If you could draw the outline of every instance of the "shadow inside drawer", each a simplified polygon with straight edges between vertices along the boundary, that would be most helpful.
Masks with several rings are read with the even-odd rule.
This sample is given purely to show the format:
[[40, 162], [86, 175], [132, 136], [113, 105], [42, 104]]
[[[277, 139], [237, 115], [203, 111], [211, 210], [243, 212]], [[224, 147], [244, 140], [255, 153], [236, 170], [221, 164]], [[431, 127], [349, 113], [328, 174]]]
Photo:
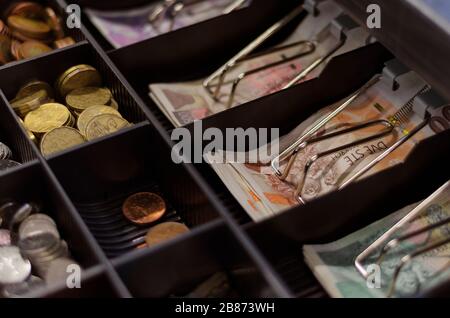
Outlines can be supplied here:
[[151, 227], [164, 222], [174, 222], [185, 223], [174, 208], [166, 200], [166, 211], [163, 217], [156, 222], [149, 225], [138, 226], [127, 220], [123, 215], [122, 206], [127, 197], [135, 193], [144, 192], [156, 193], [164, 199], [165, 197], [156, 184], [153, 184], [112, 198], [106, 201], [101, 201], [89, 204], [75, 204], [83, 219], [108, 257], [113, 258], [136, 249], [146, 247], [145, 238], [147, 233]]
[[[141, 124], [128, 131], [108, 139], [95, 142], [70, 153], [66, 153], [50, 159], [49, 164], [92, 233], [107, 255], [112, 258], [125, 254], [143, 246], [148, 230], [162, 223], [173, 222], [181, 223], [191, 228], [207, 223], [217, 218], [217, 213], [206, 196], [183, 166], [174, 164], [171, 158], [170, 148], [149, 124]], [[122, 206], [129, 197], [146, 192], [147, 201], [140, 203], [134, 213], [124, 213]], [[139, 213], [141, 208], [145, 210], [145, 216]], [[147, 215], [150, 209], [151, 215]]]

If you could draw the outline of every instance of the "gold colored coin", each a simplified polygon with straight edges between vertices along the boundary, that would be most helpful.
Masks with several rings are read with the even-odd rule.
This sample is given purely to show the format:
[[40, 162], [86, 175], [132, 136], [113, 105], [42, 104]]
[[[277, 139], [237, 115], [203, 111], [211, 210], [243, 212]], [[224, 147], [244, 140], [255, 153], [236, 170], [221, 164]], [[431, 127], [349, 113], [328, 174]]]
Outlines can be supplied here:
[[58, 49], [70, 46], [76, 43], [74, 39], [71, 37], [67, 37], [59, 39], [54, 42], [54, 46], [57, 50]]
[[52, 99], [49, 97], [47, 92], [45, 89], [41, 89], [31, 94], [21, 98], [17, 98], [11, 102], [12, 107], [19, 116], [23, 117], [31, 111], [35, 110], [44, 104], [51, 102]]
[[86, 127], [89, 122], [95, 117], [104, 114], [111, 114], [116, 115], [120, 117], [122, 117], [120, 113], [112, 107], [103, 105], [98, 105], [100, 106], [92, 106], [83, 111], [78, 117], [77, 126], [80, 132], [84, 135], [86, 135]]
[[42, 138], [40, 145], [40, 149], [43, 155], [45, 156], [65, 150], [81, 144], [86, 141], [79, 131], [73, 128], [67, 127], [60, 127], [52, 130], [45, 134]]
[[24, 98], [33, 94], [41, 90], [45, 90], [46, 91], [48, 96], [52, 97], [53, 95], [53, 91], [50, 85], [46, 82], [37, 80], [33, 80], [22, 86], [16, 96], [16, 99], [19, 99]]
[[34, 133], [43, 134], [48, 132], [55, 128], [62, 127], [70, 118], [70, 112], [64, 105], [56, 103], [48, 103], [41, 106], [37, 109], [28, 113], [25, 117], [24, 121], [25, 127]]
[[73, 114], [69, 112], [70, 114], [70, 115], [67, 121], [64, 125], [64, 126], [73, 127], [74, 127], [76, 123], [76, 119], [74, 115]]
[[74, 90], [79, 88], [92, 86], [93, 87], [100, 87], [102, 81], [101, 77], [99, 73], [93, 66], [83, 64], [72, 67], [65, 72], [61, 75], [57, 82], [57, 87], [59, 91], [61, 96], [64, 97], [69, 93]]
[[111, 101], [110, 106], [116, 110], [118, 111], [119, 110], [119, 106], [117, 102], [114, 98], [111, 98]]
[[189, 232], [189, 228], [185, 225], [180, 223], [174, 222], [165, 222], [167, 223], [162, 223], [151, 228], [148, 232], [145, 239], [148, 247], [151, 247], [162, 243], [170, 240], [176, 237]]
[[17, 15], [10, 15], [7, 20], [8, 25], [12, 30], [17, 32], [27, 37], [34, 39], [47, 39], [51, 33], [51, 29], [49, 25], [44, 22], [37, 20], [31, 19]]
[[51, 38], [42, 39], [38, 39], [26, 36], [16, 31], [12, 31], [11, 34], [13, 38], [21, 42], [31, 41], [35, 41], [38, 40], [38, 41], [48, 45], [49, 44], [51, 44], [52, 40]]
[[35, 135], [29, 130], [25, 127], [23, 120], [20, 118], [18, 118], [18, 120], [26, 132], [28, 137], [32, 142], [36, 144], [37, 143], [37, 139]]
[[165, 214], [166, 210], [166, 205], [164, 200], [158, 195], [154, 193], [148, 192], [140, 192], [142, 193], [137, 193], [129, 197], [123, 204], [122, 209], [124, 216], [130, 221], [136, 224], [140, 225], [153, 223], [157, 221]]
[[97, 116], [90, 120], [87, 125], [85, 130], [86, 134], [86, 138], [90, 141], [113, 133], [118, 131], [121, 129], [126, 127], [130, 125], [128, 121], [116, 115], [110, 114], [104, 114]]
[[13, 57], [17, 60], [20, 60], [21, 58], [19, 53], [19, 49], [21, 45], [21, 42], [14, 39], [11, 42], [11, 53]]
[[67, 105], [77, 111], [83, 111], [91, 106], [100, 105], [106, 105], [110, 103], [111, 99], [111, 93], [108, 89], [96, 87], [83, 87], [74, 90], [69, 93], [66, 97], [66, 101]]
[[35, 41], [26, 41], [19, 46], [19, 51], [18, 51], [20, 59], [26, 59], [41, 55], [48, 52], [52, 51], [52, 48], [41, 42]]

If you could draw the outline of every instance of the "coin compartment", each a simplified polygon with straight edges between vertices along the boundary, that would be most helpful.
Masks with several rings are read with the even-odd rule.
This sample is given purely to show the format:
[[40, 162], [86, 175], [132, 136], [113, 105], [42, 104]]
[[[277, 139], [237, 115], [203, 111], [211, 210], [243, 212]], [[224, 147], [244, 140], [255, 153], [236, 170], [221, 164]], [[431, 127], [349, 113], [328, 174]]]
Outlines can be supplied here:
[[143, 250], [131, 255], [125, 256], [113, 261], [114, 266], [128, 287], [133, 296], [140, 298], [147, 297], [151, 298], [168, 297], [185, 297], [199, 285], [203, 283], [216, 273], [223, 272], [229, 277], [230, 292], [223, 297], [271, 297], [275, 295], [256, 266], [242, 248], [238, 241], [221, 221], [216, 221], [195, 229], [183, 239], [178, 239], [151, 250]]
[[[75, 213], [65, 199], [57, 183], [48, 175], [46, 170], [39, 163], [35, 162], [13, 172], [0, 176], [0, 202], [6, 202], [11, 201], [21, 203], [36, 203], [40, 208], [40, 212], [49, 215], [56, 223], [62, 239], [67, 242], [71, 256], [81, 267], [86, 272], [87, 276], [82, 273], [82, 279], [81, 283], [84, 284], [84, 278], [94, 279], [97, 274], [92, 275], [92, 269], [97, 268], [93, 273], [98, 273], [98, 267], [101, 267], [103, 272], [103, 260], [100, 256], [99, 247], [92, 243], [92, 239], [87, 235], [82, 223], [81, 223], [74, 217]], [[46, 287], [32, 292], [40, 295], [44, 295], [50, 291]], [[66, 282], [61, 282], [62, 286], [52, 289], [56, 292], [64, 287]], [[83, 287], [79, 292], [84, 292]]]
[[[114, 72], [97, 52], [85, 41], [70, 47], [61, 49], [31, 60], [21, 61], [14, 65], [0, 70], [0, 87], [8, 100], [12, 100], [17, 93], [18, 89], [31, 79], [37, 79], [45, 81], [54, 86], [57, 78], [65, 71], [72, 66], [80, 64], [88, 64], [94, 66], [100, 73], [103, 80], [103, 84], [110, 89], [119, 105], [119, 111], [125, 119], [131, 123], [138, 124], [147, 120], [140, 108], [131, 96], [125, 86]], [[81, 148], [84, 144], [77, 146]], [[58, 98], [56, 102], [61, 102]], [[109, 136], [103, 137], [108, 138]], [[76, 149], [77, 147], [71, 148]]]
[[[268, 220], [259, 224], [253, 224], [246, 226], [246, 231], [258, 246], [296, 297], [327, 297], [327, 293], [323, 289], [303, 259], [302, 248], [304, 244], [325, 244], [336, 241], [377, 221], [393, 213], [406, 206], [422, 201], [443, 184], [435, 174], [442, 174], [438, 166], [432, 173], [432, 180], [418, 179], [416, 180], [424, 180], [424, 184], [411, 187], [411, 180], [404, 181], [400, 186], [387, 190], [381, 198], [373, 199], [372, 195], [374, 184], [388, 185], [399, 176], [398, 171], [388, 171], [382, 176], [378, 176], [372, 181], [362, 181], [348, 189], [344, 189], [342, 194], [333, 193], [323, 200], [315, 201], [306, 206]], [[355, 197], [370, 197], [371, 202], [356, 202], [350, 198]], [[428, 291], [421, 296], [425, 297], [434, 291]], [[402, 173], [407, 174], [410, 170], [408, 166]], [[327, 219], [331, 219], [334, 222], [323, 223]], [[268, 232], [272, 233], [271, 238], [266, 237]]]
[[196, 185], [183, 166], [174, 164], [171, 158], [171, 150], [157, 135], [153, 127], [146, 124], [135, 127], [127, 132], [82, 148], [50, 159], [49, 164], [93, 234], [108, 256], [115, 257], [134, 250], [144, 242], [143, 238], [148, 230], [149, 226], [142, 227], [134, 225], [124, 217], [121, 208], [123, 203], [128, 196], [138, 192], [152, 192], [162, 195], [168, 208], [165, 215], [158, 223], [165, 221], [180, 221], [192, 228], [209, 222], [218, 217], [214, 209], [200, 188]]
[[[228, 16], [233, 16], [237, 14], [241, 17], [240, 24], [240, 31], [247, 34], [249, 30], [253, 29], [255, 25], [261, 22], [270, 22], [267, 27], [277, 20], [274, 19], [279, 12], [288, 12], [289, 8], [288, 2], [290, 2], [292, 7], [293, 0], [286, 0], [281, 3], [274, 0], [252, 0], [249, 6], [228, 14]], [[78, 3], [82, 8], [83, 16], [82, 14], [83, 23], [89, 32], [106, 52], [116, 50], [97, 28], [92, 23], [88, 17], [84, 12], [85, 7], [100, 10], [128, 10], [147, 6], [152, 2], [156, 3], [157, 0], [144, 1], [140, 0], [124, 1], [117, 0], [109, 1], [87, 1], [81, 0], [71, 1], [61, 0], [67, 3]], [[223, 31], [230, 32], [230, 28], [236, 29], [232, 31], [235, 34], [237, 25], [229, 23]], [[218, 18], [222, 18], [222, 16], [209, 19], [181, 29], [194, 27], [208, 21]], [[139, 57], [144, 56], [141, 51]], [[185, 46], [184, 50], [191, 49]], [[216, 33], [220, 29], [214, 29]], [[168, 33], [178, 32], [177, 30]], [[246, 19], [241, 18], [245, 15]], [[165, 34], [159, 35], [164, 36]], [[146, 42], [147, 40], [141, 41]]]
[[[68, 28], [66, 21], [68, 18], [68, 16], [64, 9], [59, 5], [58, 0], [34, 0], [32, 1], [42, 5], [51, 7], [60, 18], [61, 16], [62, 25], [64, 29], [65, 36], [69, 36], [73, 38], [76, 42], [80, 42], [86, 38], [79, 28]], [[14, 3], [19, 1], [13, 0], [15, 1], [2, 1], [0, 4], [0, 17], [6, 24], [6, 20], [4, 14], [7, 9]], [[0, 70], [2, 67], [6, 67], [17, 62], [13, 62], [9, 63], [4, 66], [0, 66]], [[28, 58], [24, 61], [29, 60]]]

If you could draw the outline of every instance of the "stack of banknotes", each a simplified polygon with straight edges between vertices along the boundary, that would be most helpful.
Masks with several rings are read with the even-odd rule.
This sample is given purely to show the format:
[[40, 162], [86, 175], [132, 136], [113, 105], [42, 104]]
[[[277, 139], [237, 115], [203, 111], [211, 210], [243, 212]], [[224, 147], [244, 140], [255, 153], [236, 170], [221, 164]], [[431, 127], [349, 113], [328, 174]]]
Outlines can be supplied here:
[[[228, 71], [220, 88], [218, 96], [214, 96], [203, 84], [206, 79], [200, 79], [188, 82], [176, 83], [155, 83], [149, 85], [150, 96], [175, 127], [180, 127], [220, 112], [281, 90], [300, 74], [311, 67], [315, 66], [301, 81], [317, 77], [323, 70], [329, 60], [333, 57], [353, 50], [366, 45], [369, 35], [362, 27], [354, 27], [347, 31], [345, 40], [335, 33], [333, 22], [343, 11], [332, 1], [324, 1], [319, 4], [320, 14], [316, 16], [309, 14], [288, 38], [276, 47], [281, 47], [301, 42], [302, 44], [269, 54], [259, 54], [243, 59]], [[230, 98], [233, 84], [240, 75], [259, 69], [260, 71], [250, 74], [240, 81], [230, 105]], [[219, 78], [215, 78], [211, 83], [211, 90], [215, 91], [220, 82]], [[285, 63], [263, 69], [263, 67], [272, 65], [281, 61], [286, 61]], [[302, 55], [292, 60], [290, 58]]]
[[[86, 9], [85, 11], [90, 20], [110, 43], [114, 48], [119, 48], [133, 44], [178, 29], [227, 13], [229, 8], [235, 4], [237, 0], [210, 0], [206, 1], [202, 0], [178, 1], [164, 0], [162, 1], [156, 1], [146, 6], [127, 10], [113, 11], [102, 11], [91, 9]], [[184, 4], [183, 10], [178, 13], [173, 21], [166, 15], [162, 17], [158, 23], [151, 23], [151, 15], [162, 6], [169, 5], [176, 6], [179, 2]], [[244, 2], [238, 1], [239, 8], [249, 5], [250, 1], [248, 0]]]
[[385, 242], [404, 234], [408, 234], [439, 222], [447, 220], [447, 223], [442, 226], [409, 238], [387, 253], [381, 263], [377, 262], [382, 248], [376, 249], [365, 261], [363, 265], [367, 268], [371, 265], [378, 264], [378, 271], [373, 266], [372, 276], [367, 279], [362, 276], [355, 266], [355, 259], [370, 245], [399, 221], [413, 210], [418, 204], [411, 205], [371, 225], [333, 243], [324, 245], [308, 245], [303, 248], [305, 260], [313, 272], [330, 296], [338, 298], [352, 298], [361, 297], [365, 298], [404, 297], [414, 297], [425, 293], [433, 288], [450, 281], [450, 243], [441, 245], [438, 247], [418, 256], [404, 266], [395, 280], [394, 275], [403, 257], [433, 244], [450, 239], [450, 186], [447, 185], [444, 191], [424, 208], [418, 216], [404, 226]]

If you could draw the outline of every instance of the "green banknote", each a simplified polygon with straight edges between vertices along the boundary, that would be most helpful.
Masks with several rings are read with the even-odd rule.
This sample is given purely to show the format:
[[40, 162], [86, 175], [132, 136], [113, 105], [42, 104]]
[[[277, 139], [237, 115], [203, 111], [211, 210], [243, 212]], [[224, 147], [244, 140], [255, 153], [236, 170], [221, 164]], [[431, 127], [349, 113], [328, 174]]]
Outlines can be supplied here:
[[[370, 276], [367, 280], [357, 270], [355, 266], [355, 260], [358, 255], [416, 207], [419, 204], [413, 204], [391, 215], [386, 218], [333, 243], [324, 245], [311, 245], [305, 246], [303, 252], [307, 263], [323, 286], [332, 297], [341, 298], [359, 298], [414, 297], [440, 284], [450, 281], [450, 244], [444, 244], [414, 259], [403, 267], [394, 283], [394, 273], [401, 263], [401, 259], [405, 256], [437, 242], [443, 242], [450, 237], [450, 223], [408, 239], [386, 254], [381, 263], [376, 263], [382, 247], [376, 251], [363, 263]], [[450, 187], [447, 187], [444, 192], [440, 195], [421, 212], [419, 216], [394, 234], [390, 239], [416, 231], [430, 225], [447, 220], [450, 216]]]

